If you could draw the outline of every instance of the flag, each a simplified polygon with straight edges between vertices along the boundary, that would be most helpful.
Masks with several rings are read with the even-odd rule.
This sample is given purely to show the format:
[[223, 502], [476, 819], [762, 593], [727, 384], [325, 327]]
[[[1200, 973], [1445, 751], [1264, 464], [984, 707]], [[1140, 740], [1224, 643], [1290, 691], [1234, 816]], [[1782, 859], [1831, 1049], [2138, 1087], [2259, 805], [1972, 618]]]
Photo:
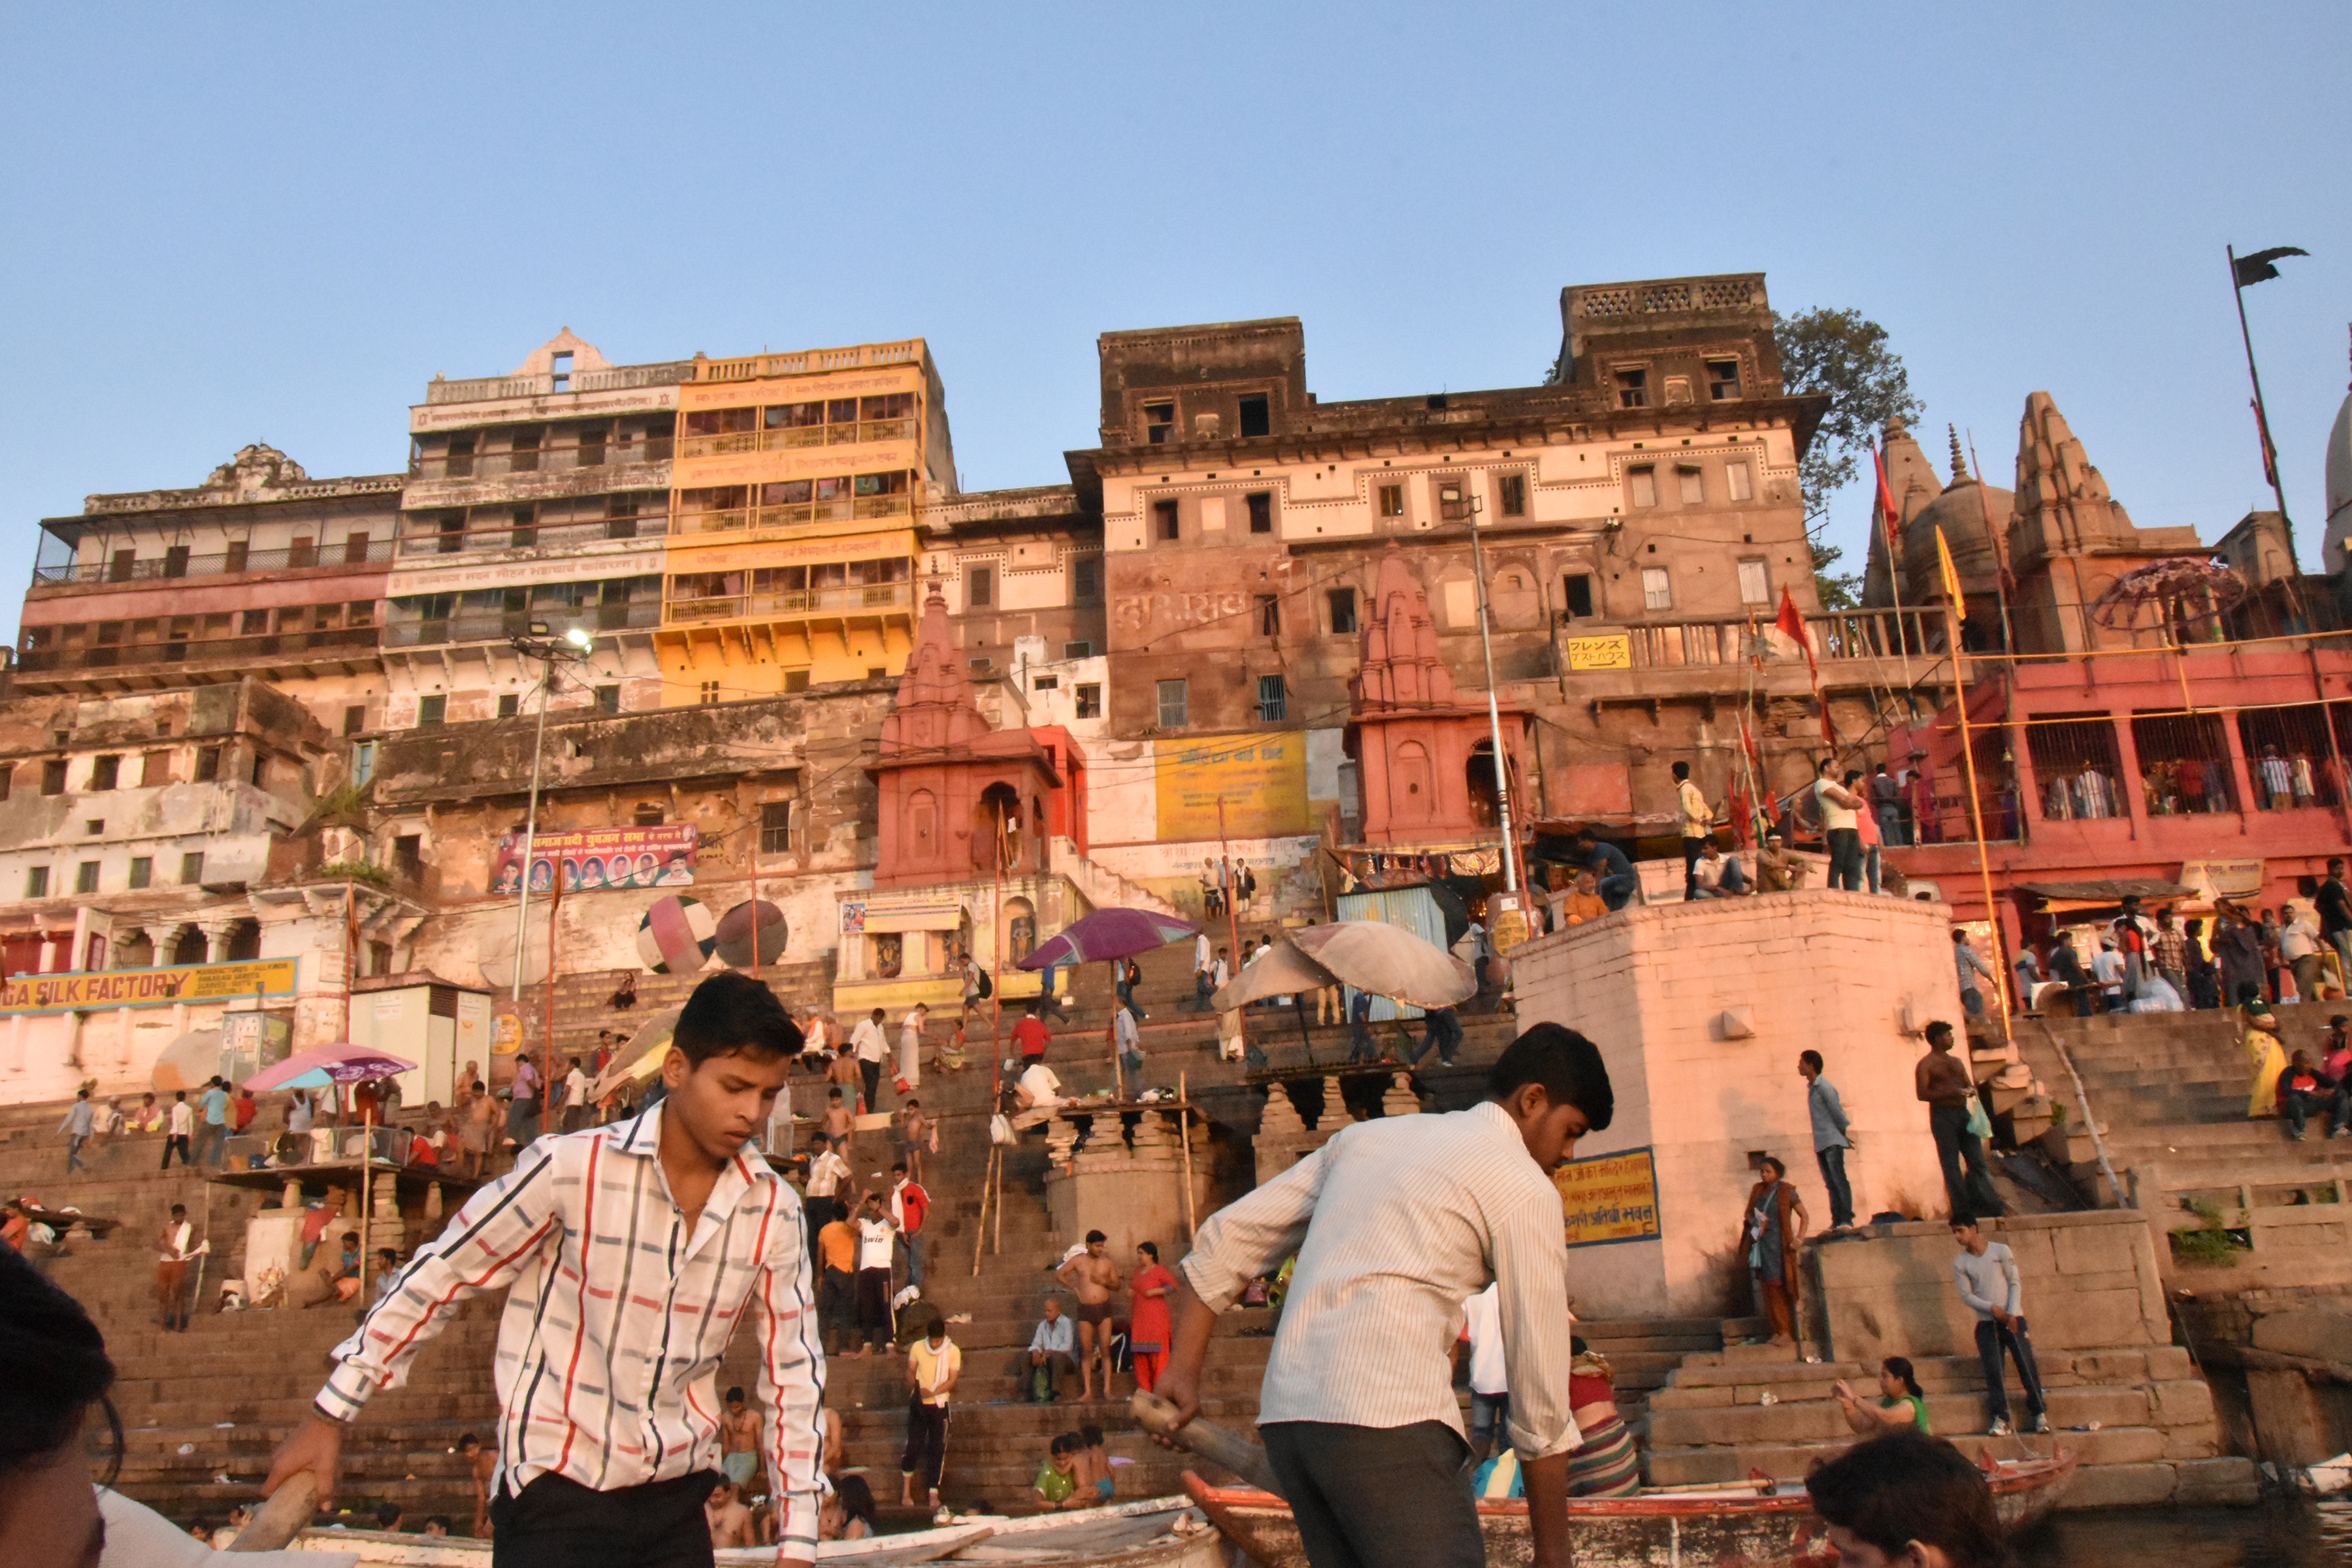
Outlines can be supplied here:
[[2275, 448], [2267, 427], [2267, 422], [2261, 401], [2257, 398], [2250, 400], [2250, 406], [2253, 409], [2263, 450], [2263, 464], [2266, 482], [2277, 489], [2279, 482], [2277, 475]]
[[1807, 658], [1809, 668], [1818, 685], [1817, 662], [1812, 641], [1801, 613], [1795, 605], [1788, 588], [1784, 586], [1782, 600], [1775, 622], [1775, 629], [1799, 644]]
[[1876, 503], [1882, 514], [1890, 556], [1890, 568], [1894, 563], [1892, 558], [1897, 547], [1898, 511], [1890, 490], [1881, 452], [1874, 448], [1874, 458], [1876, 483]]
[[1964, 622], [1966, 616], [1965, 601], [1957, 570], [1944, 533], [1938, 524], [1936, 529], [1937, 553], [1943, 586], [1957, 620]]
[[2290, 256], [2305, 257], [2310, 253], [2298, 247], [2280, 247], [2233, 258], [2234, 282], [2239, 289], [2281, 276], [2273, 263], [2278, 259]]

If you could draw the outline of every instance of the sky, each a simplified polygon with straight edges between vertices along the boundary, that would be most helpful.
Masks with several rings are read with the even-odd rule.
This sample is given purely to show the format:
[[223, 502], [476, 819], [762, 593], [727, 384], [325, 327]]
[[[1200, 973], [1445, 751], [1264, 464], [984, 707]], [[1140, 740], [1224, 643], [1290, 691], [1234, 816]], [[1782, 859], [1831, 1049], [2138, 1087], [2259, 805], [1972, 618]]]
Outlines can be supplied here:
[[[2324, 441], [2351, 375], [2352, 215], [2340, 188], [2352, 132], [2352, 6], [1359, 5], [656, 7], [557, 5], [12, 6], [0, 16], [0, 562], [26, 580], [41, 518], [79, 511], [85, 493], [192, 486], [244, 444], [268, 440], [320, 477], [400, 469], [408, 409], [432, 377], [501, 374], [566, 325], [620, 363], [925, 337], [940, 369], [965, 489], [1063, 481], [1063, 451], [1096, 444], [1097, 332], [1284, 314], [1304, 319], [1309, 387], [1326, 400], [1533, 384], [1559, 352], [1559, 290], [1567, 284], [1762, 269], [1776, 308], [1853, 307], [1885, 326], [1926, 406], [1930, 457], [1955, 423], [2005, 485], [2027, 393], [2048, 390], [2136, 521], [2219, 533], [2267, 499], [2223, 246], [2309, 249], [2245, 297], [2304, 562], [2318, 562]], [[1830, 541], [1859, 545], [1868, 501], [1857, 488], [1832, 510]]]

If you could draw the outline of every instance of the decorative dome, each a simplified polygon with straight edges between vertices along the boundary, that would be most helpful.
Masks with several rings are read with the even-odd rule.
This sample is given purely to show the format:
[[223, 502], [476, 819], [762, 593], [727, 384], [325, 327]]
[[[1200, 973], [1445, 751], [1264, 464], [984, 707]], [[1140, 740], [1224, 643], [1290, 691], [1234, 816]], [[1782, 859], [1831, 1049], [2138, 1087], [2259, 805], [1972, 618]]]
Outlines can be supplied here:
[[1965, 588], [1991, 590], [1999, 580], [2000, 558], [1994, 544], [1995, 531], [2005, 529], [2014, 506], [2013, 492], [1998, 487], [1983, 486], [1967, 470], [1956, 428], [1948, 425], [1950, 450], [1951, 477], [1940, 495], [1909, 521], [1904, 531], [1905, 592], [1906, 604], [1924, 604], [1941, 595], [1942, 587], [1935, 539], [1935, 530], [1941, 530]]

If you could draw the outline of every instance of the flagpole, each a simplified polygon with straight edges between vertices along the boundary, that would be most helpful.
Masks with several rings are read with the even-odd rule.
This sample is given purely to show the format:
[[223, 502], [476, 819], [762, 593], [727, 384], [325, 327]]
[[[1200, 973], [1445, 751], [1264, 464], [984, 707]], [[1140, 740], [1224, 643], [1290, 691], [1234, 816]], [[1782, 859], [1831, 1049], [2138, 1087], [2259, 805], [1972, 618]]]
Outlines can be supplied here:
[[[2247, 358], [2265, 473], [2272, 487], [2288, 543], [2291, 565], [2299, 576], [2300, 566], [2279, 474], [2275, 450], [2269, 433], [2265, 405], [2242, 297], [2244, 284], [2240, 280], [2234, 246], [2225, 246], [2233, 286], [2233, 294], [2242, 331], [2242, 339]], [[2276, 276], [2274, 268], [2264, 276]]]
[[1882, 513], [1882, 533], [1886, 542], [1891, 594], [1896, 616], [1895, 634], [1906, 688], [1906, 703], [1911, 705], [1915, 722], [1916, 714], [1907, 656], [1907, 640], [1903, 621], [1904, 611], [1900, 595], [1902, 566], [1897, 549], [1896, 524], [1890, 489], [1886, 482], [1883, 438], [1881, 447], [1874, 457], [1877, 467], [1878, 493], [1874, 507]]
[[[1997, 957], [2004, 977], [2011, 972], [2004, 930], [1996, 908], [1986, 848], [1969, 721], [1966, 710], [1968, 692], [1959, 677], [1958, 631], [1948, 594], [1944, 612], [1948, 647], [1953, 655], [1956, 708], [1979, 874], [1987, 920], [1994, 935]], [[2011, 1045], [2011, 1019], [2005, 983], [1997, 983], [1994, 988], [2000, 1006], [2004, 1047]]]

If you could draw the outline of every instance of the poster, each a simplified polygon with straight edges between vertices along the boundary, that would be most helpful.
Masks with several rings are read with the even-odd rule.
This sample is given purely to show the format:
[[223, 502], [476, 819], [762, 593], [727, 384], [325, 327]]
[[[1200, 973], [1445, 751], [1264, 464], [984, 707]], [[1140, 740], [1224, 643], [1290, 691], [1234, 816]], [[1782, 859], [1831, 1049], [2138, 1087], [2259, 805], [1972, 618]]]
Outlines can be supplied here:
[[1657, 1239], [1661, 1237], [1656, 1181], [1652, 1149], [1646, 1148], [1566, 1163], [1553, 1175], [1562, 1197], [1569, 1247]]
[[1307, 832], [1307, 738], [1303, 731], [1228, 736], [1192, 743], [1160, 742], [1155, 752], [1159, 841], [1217, 839], [1221, 835], [1220, 805], [1223, 801], [1222, 836], [1238, 840]]
[[[560, 862], [564, 892], [692, 885], [698, 830], [690, 824], [541, 833], [531, 842], [530, 890], [534, 893], [552, 892]], [[511, 894], [518, 892], [522, 835], [501, 835], [492, 866], [492, 893]]]
[[1570, 637], [1565, 640], [1568, 666], [1571, 671], [1620, 670], [1633, 668], [1629, 635], [1620, 633]]
[[129, 970], [20, 975], [0, 984], [0, 1014], [55, 1012], [110, 1007], [137, 1007], [265, 995], [291, 996], [295, 992], [297, 960], [289, 959]]

